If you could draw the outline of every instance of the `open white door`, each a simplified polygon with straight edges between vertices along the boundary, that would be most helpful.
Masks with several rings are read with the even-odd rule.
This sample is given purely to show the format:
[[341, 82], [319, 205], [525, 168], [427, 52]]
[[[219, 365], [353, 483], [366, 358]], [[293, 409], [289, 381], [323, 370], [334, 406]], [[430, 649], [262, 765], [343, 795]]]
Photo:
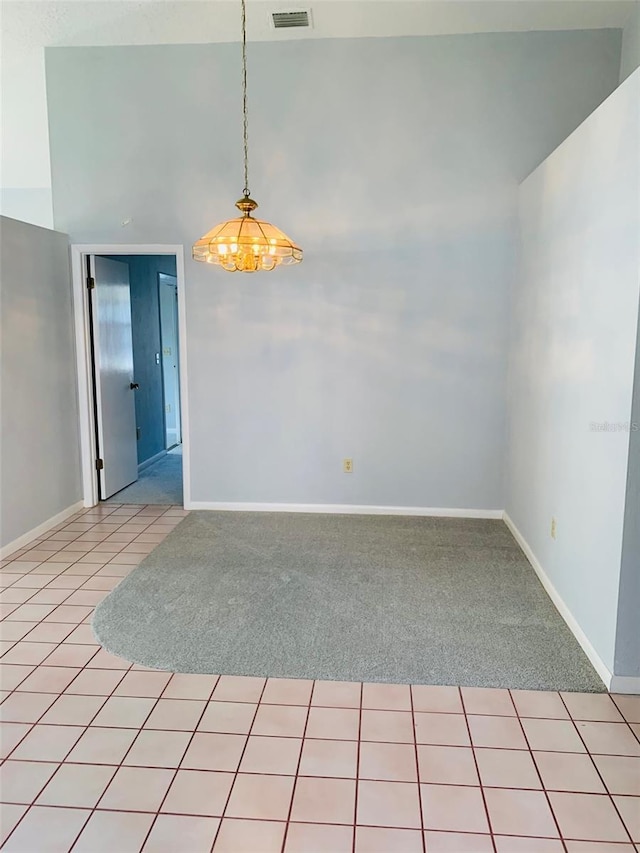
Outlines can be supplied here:
[[90, 256], [89, 260], [94, 286], [91, 290], [91, 312], [93, 347], [100, 498], [104, 500], [138, 479], [135, 403], [134, 394], [133, 353], [129, 274], [129, 266], [125, 263], [97, 256]]

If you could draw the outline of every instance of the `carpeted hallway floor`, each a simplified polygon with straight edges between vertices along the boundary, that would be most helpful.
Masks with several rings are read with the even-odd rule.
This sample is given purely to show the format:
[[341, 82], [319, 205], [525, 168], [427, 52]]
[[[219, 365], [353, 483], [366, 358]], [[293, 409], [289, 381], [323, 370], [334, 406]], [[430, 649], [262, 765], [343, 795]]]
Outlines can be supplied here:
[[597, 691], [604, 687], [502, 521], [488, 520], [289, 514], [192, 512], [97, 608], [92, 625], [105, 649], [142, 665], [180, 672], [427, 684]]
[[140, 472], [139, 479], [107, 500], [106, 504], [149, 505], [183, 505], [182, 468], [182, 446], [179, 445], [168, 452], [162, 459]]

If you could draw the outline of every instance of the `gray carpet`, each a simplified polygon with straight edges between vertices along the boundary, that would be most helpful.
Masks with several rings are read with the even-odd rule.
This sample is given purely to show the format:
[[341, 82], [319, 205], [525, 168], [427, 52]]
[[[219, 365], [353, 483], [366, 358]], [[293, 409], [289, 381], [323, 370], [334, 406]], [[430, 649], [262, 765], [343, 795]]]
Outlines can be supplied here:
[[160, 505], [183, 505], [182, 471], [182, 447], [177, 447], [170, 451], [162, 459], [140, 472], [139, 479], [104, 502], [111, 503], [141, 505], [155, 504]]
[[194, 512], [96, 608], [92, 627], [104, 648], [139, 664], [172, 671], [348, 680], [587, 691], [603, 691], [603, 685], [502, 521], [370, 516]]

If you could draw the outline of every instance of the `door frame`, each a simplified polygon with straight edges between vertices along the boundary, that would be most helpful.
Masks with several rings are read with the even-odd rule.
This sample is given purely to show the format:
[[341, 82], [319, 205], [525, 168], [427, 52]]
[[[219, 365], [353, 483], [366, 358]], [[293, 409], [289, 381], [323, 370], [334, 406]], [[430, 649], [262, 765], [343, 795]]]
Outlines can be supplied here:
[[95, 464], [97, 458], [89, 303], [89, 293], [86, 283], [86, 258], [90, 255], [174, 255], [176, 259], [176, 268], [178, 307], [179, 371], [183, 458], [183, 506], [190, 505], [189, 426], [187, 384], [186, 320], [185, 290], [184, 245], [156, 244], [71, 244], [71, 264], [77, 383], [78, 396], [82, 491], [84, 507], [92, 507], [99, 503], [98, 479]]

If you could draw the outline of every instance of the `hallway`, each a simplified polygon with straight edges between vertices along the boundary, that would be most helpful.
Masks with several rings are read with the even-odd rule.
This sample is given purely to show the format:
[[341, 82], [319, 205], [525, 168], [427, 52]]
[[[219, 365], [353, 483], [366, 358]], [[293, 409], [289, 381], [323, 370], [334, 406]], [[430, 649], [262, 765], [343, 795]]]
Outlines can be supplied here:
[[108, 504], [147, 505], [151, 504], [160, 505], [183, 505], [182, 467], [182, 445], [178, 445], [167, 453], [162, 459], [140, 472], [139, 479], [104, 502]]

